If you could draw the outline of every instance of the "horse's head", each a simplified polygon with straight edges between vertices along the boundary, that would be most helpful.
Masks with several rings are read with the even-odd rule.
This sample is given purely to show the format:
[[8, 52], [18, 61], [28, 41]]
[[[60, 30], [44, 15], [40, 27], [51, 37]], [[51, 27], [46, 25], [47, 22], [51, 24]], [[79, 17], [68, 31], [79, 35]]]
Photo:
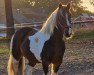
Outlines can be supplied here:
[[70, 37], [72, 33], [71, 20], [70, 6], [70, 3], [69, 3], [66, 5], [62, 5], [62, 3], [59, 3], [59, 7], [56, 20], [57, 22], [57, 26], [62, 33], [65, 33], [63, 34], [67, 37]]

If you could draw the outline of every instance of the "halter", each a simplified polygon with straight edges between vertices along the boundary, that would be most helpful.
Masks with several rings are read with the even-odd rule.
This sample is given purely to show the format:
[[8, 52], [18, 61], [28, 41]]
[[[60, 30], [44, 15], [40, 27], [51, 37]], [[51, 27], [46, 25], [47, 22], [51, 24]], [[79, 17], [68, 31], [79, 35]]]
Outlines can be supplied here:
[[63, 27], [61, 23], [59, 21], [59, 25], [64, 29], [68, 28], [72, 28], [72, 25], [66, 26]]
[[[68, 28], [72, 28], [72, 25], [66, 26], [62, 26], [63, 25], [59, 22], [57, 23], [61, 26], [58, 27], [57, 26], [58, 31], [62, 34], [63, 31]], [[58, 29], [59, 27], [60, 29]], [[60, 27], [61, 27], [62, 28], [60, 28]], [[62, 32], [61, 33], [61, 31], [62, 31]]]
[[68, 25], [70, 26], [66, 26], [63, 28], [72, 28], [72, 25]]

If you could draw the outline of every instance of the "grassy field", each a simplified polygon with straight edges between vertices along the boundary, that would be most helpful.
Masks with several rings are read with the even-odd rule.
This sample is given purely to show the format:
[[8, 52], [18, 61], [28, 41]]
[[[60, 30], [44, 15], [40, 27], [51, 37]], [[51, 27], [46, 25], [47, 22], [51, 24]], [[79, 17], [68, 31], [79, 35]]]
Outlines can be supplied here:
[[0, 49], [0, 53], [9, 53], [9, 49], [7, 48], [2, 48], [4, 49]]
[[1, 44], [0, 47], [0, 53], [9, 53], [9, 50], [7, 45], [5, 44]]
[[80, 39], [78, 40], [85, 39], [89, 39], [87, 40], [92, 39], [94, 39], [94, 28], [79, 28], [81, 29], [76, 29], [75, 32], [73, 39]]

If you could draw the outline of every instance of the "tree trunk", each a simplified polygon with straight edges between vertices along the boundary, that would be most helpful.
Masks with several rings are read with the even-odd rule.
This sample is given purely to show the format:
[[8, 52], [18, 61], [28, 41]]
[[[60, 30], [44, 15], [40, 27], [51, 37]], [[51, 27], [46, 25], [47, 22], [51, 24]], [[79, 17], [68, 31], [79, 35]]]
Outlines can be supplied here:
[[6, 19], [6, 26], [8, 27], [7, 30], [7, 38], [11, 38], [11, 37], [14, 33], [15, 32], [14, 27], [14, 21], [12, 11], [12, 4], [11, 0], [5, 0], [5, 7]]

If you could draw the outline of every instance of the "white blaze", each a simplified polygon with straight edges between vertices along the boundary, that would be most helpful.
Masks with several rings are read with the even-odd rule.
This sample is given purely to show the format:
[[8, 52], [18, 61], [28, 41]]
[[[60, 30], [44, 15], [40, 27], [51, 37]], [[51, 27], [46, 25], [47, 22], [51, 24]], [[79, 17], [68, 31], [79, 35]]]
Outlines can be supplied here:
[[69, 34], [73, 33], [72, 32], [72, 29], [70, 27], [69, 29]]
[[68, 26], [70, 26], [70, 24], [68, 18], [68, 14], [66, 14], [66, 21]]
[[[68, 18], [68, 14], [66, 12], [66, 21], [68, 26], [70, 26], [70, 24]], [[72, 33], [72, 29], [70, 27], [68, 32], [69, 32], [70, 35]]]

